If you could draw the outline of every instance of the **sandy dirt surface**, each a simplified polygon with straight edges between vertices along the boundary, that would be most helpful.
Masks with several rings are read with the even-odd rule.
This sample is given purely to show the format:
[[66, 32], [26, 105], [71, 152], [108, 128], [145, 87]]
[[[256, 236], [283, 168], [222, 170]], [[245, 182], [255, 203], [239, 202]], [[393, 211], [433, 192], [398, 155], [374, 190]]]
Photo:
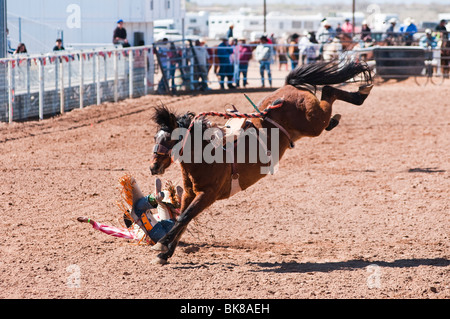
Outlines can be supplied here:
[[[76, 221], [78, 216], [85, 216], [106, 224], [120, 226], [118, 179], [126, 173], [132, 174], [145, 192], [152, 193], [154, 180], [148, 169], [156, 126], [151, 121], [152, 107], [161, 102], [180, 112], [223, 111], [230, 102], [243, 111], [252, 111], [242, 92], [173, 97], [152, 96], [89, 107], [39, 122], [0, 124], [0, 208], [2, 212], [0, 246], [0, 298], [277, 298], [450, 298], [450, 174], [449, 154], [450, 146], [450, 85], [419, 87], [412, 81], [377, 85], [363, 106], [358, 107], [341, 102], [336, 103], [334, 111], [344, 116], [339, 127], [316, 138], [303, 138], [281, 160], [280, 171], [230, 199], [217, 202], [191, 224], [169, 265], [163, 266], [149, 264], [155, 255], [149, 247], [133, 245], [121, 239], [110, 237]], [[173, 164], [162, 179], [181, 183], [179, 166]], [[248, 92], [253, 100], [260, 101], [268, 92]]]

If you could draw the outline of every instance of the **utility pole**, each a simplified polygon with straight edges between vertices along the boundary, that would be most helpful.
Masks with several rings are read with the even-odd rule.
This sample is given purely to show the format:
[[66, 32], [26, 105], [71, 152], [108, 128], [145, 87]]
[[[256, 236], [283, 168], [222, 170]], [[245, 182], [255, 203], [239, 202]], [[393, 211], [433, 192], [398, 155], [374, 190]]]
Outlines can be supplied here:
[[7, 26], [7, 0], [0, 0], [0, 58], [6, 58], [7, 56], [7, 30], [6, 32]]
[[355, 14], [356, 6], [355, 4], [356, 0], [353, 0], [352, 3], [352, 37], [356, 36], [355, 35]]
[[267, 32], [267, 20], [266, 15], [267, 17], [267, 11], [266, 0], [264, 0], [264, 14], [263, 12], [264, 18], [264, 34], [268, 33]]

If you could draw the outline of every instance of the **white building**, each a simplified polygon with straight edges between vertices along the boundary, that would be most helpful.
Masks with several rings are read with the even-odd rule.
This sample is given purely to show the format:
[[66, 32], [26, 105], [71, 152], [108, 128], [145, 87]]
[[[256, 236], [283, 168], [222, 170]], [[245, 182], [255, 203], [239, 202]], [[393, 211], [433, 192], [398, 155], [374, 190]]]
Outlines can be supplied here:
[[107, 46], [112, 45], [113, 32], [119, 19], [123, 19], [130, 44], [134, 45], [143, 40], [145, 44], [153, 43], [153, 26], [155, 20], [172, 18], [181, 19], [185, 13], [185, 0], [8, 0], [7, 4], [8, 14], [8, 26], [10, 33], [10, 38], [13, 46], [17, 46], [20, 41], [26, 44], [28, 52], [38, 53], [51, 51], [57, 38], [62, 37], [66, 48], [72, 46], [76, 48], [84, 47]]
[[185, 18], [185, 23], [186, 33], [191, 35], [195, 35], [203, 37], [208, 37], [209, 33], [209, 12], [203, 11], [198, 12], [187, 12]]

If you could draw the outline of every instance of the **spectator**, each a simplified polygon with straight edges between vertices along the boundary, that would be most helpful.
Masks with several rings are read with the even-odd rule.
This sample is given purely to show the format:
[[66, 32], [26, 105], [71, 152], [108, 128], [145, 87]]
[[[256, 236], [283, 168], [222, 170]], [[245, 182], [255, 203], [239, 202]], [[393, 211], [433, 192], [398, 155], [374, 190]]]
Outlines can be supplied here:
[[398, 35], [395, 31], [395, 26], [396, 28], [397, 21], [395, 18], [391, 18], [389, 21], [390, 25], [386, 31], [386, 38], [385, 38], [387, 45], [394, 45], [398, 40]]
[[124, 47], [130, 47], [130, 44], [128, 43], [127, 36], [127, 32], [125, 28], [123, 26], [124, 23], [122, 19], [121, 19], [117, 21], [117, 27], [114, 31], [113, 38], [113, 44], [120, 45], [121, 45]]
[[361, 34], [361, 40], [365, 42], [371, 42], [372, 40], [371, 34], [371, 30], [366, 21], [365, 19], [362, 23]]
[[400, 27], [400, 31], [403, 35], [403, 40], [405, 41], [405, 45], [409, 46], [412, 44], [414, 35], [418, 30], [415, 24], [413, 19], [408, 17], [409, 18], [405, 19], [404, 24]]
[[174, 65], [174, 53], [175, 55], [174, 49], [170, 46], [167, 38], [163, 38], [157, 45], [157, 51], [154, 53], [158, 55], [158, 62], [160, 66], [162, 74], [163, 75], [158, 85], [157, 91], [161, 94], [166, 93], [169, 89], [169, 87], [166, 87], [166, 82], [168, 86], [170, 81], [172, 82], [171, 88], [173, 93], [176, 93], [175, 77], [176, 61]]
[[336, 29], [335, 28], [336, 36], [339, 36], [342, 32], [343, 34], [343, 30], [340, 23], [338, 23]]
[[226, 38], [229, 39], [234, 37], [233, 30], [234, 30], [234, 26], [232, 23], [229, 27], [228, 32], [227, 30]]
[[62, 39], [57, 39], [56, 42], [56, 44], [54, 48], [53, 47], [53, 51], [61, 51], [65, 50], [65, 49], [62, 44]]
[[239, 87], [240, 85], [240, 76], [242, 73], [243, 79], [243, 85], [244, 89], [248, 84], [247, 79], [247, 74], [248, 70], [249, 62], [252, 57], [252, 49], [247, 45], [246, 44], [246, 39], [242, 38], [238, 40], [238, 46], [235, 48], [239, 51], [237, 51], [237, 55], [239, 60], [239, 67], [236, 80], [236, 86]]
[[437, 43], [436, 39], [432, 34], [432, 33], [431, 29], [426, 29], [425, 31], [425, 35], [421, 38], [419, 43], [421, 47], [428, 49], [428, 48], [432, 48], [432, 49], [437, 47]]
[[300, 51], [300, 55], [302, 58], [303, 64], [309, 64], [314, 63], [317, 59], [318, 56], [317, 51], [317, 44], [311, 42], [311, 35], [307, 32], [305, 32], [304, 36], [301, 40], [299, 45]]
[[[208, 80], [207, 76], [208, 72], [208, 63], [209, 55], [207, 50], [204, 46], [204, 42], [200, 41], [201, 40], [196, 40], [194, 50], [197, 61], [197, 63], [195, 66], [195, 79], [198, 83], [198, 88], [203, 91], [208, 90]], [[200, 78], [201, 82], [199, 80]]]
[[19, 43], [18, 47], [17, 48], [14, 52], [13, 54], [26, 54], [27, 52], [27, 51], [26, 47], [24, 43]]
[[330, 43], [333, 39], [335, 36], [335, 32], [332, 27], [330, 23], [326, 20], [325, 19], [322, 23], [322, 26], [318, 33], [318, 37], [319, 43], [323, 44]]
[[220, 68], [219, 69], [218, 75], [220, 79], [220, 83], [221, 89], [225, 89], [225, 79], [229, 89], [235, 89], [234, 85], [232, 84], [234, 72], [234, 67], [231, 61], [231, 56], [233, 53], [233, 47], [229, 44], [233, 42], [233, 39], [228, 40], [227, 38], [223, 38], [221, 43], [218, 45], [217, 54], [219, 61]]
[[448, 40], [448, 31], [446, 27], [447, 21], [444, 19], [443, 18], [437, 26], [436, 25], [435, 31], [441, 33], [441, 39], [444, 40]]
[[16, 51], [12, 48], [11, 41], [9, 34], [9, 29], [6, 29], [7, 35], [7, 53], [10, 54], [14, 54], [14, 51]]
[[277, 54], [279, 61], [279, 72], [284, 64], [286, 71], [288, 71], [288, 64], [287, 49], [287, 45], [286, 47], [287, 42], [285, 38], [281, 38], [283, 39], [280, 39], [276, 48]]
[[342, 27], [342, 32], [345, 33], [350, 36], [353, 34], [353, 26], [351, 22], [350, 24], [350, 19], [346, 18], [344, 23]]
[[260, 73], [261, 77], [262, 87], [265, 87], [265, 72], [267, 72], [270, 87], [272, 87], [272, 78], [270, 66], [272, 58], [272, 49], [270, 45], [268, 44], [268, 40], [266, 36], [262, 36], [260, 39], [260, 44], [256, 47], [255, 54], [255, 58], [260, 64]]
[[299, 45], [298, 47], [299, 39], [299, 35], [295, 32], [291, 37], [289, 42], [288, 55], [288, 56], [291, 61], [291, 68], [294, 69], [298, 66], [299, 60]]

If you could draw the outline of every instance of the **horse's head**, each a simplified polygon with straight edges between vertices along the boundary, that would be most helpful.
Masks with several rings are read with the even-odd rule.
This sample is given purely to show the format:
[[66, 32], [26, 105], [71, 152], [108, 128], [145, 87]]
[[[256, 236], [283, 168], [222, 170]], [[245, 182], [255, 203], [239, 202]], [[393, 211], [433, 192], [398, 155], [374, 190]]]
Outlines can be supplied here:
[[153, 175], [162, 175], [172, 162], [172, 157], [171, 155], [173, 147], [180, 141], [178, 139], [172, 140], [172, 132], [178, 128], [187, 128], [195, 114], [191, 113], [188, 113], [182, 116], [178, 116], [172, 112], [165, 106], [159, 106], [155, 108], [155, 112], [153, 119], [158, 126], [158, 131], [154, 138], [155, 140], [155, 144], [151, 161], [150, 170]]

